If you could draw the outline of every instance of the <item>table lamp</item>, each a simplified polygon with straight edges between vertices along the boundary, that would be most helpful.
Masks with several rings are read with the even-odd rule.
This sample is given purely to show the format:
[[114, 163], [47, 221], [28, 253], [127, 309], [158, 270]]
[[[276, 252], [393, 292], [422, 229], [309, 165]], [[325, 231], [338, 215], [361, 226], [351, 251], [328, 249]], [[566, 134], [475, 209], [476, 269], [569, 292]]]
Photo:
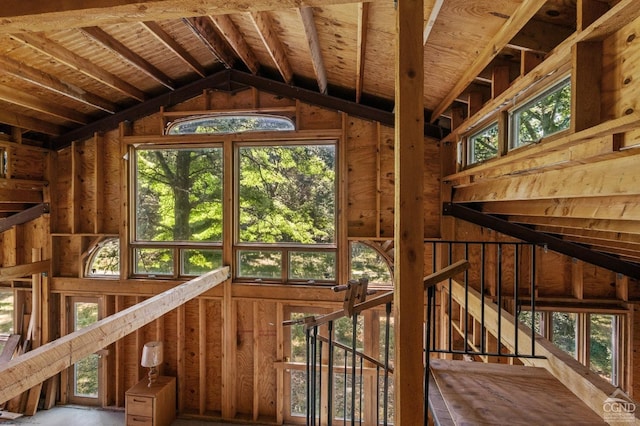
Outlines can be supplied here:
[[158, 372], [157, 367], [163, 363], [163, 345], [162, 341], [151, 341], [153, 342], [148, 342], [144, 345], [142, 353], [141, 366], [150, 368], [148, 375], [149, 381], [148, 388], [158, 379]]

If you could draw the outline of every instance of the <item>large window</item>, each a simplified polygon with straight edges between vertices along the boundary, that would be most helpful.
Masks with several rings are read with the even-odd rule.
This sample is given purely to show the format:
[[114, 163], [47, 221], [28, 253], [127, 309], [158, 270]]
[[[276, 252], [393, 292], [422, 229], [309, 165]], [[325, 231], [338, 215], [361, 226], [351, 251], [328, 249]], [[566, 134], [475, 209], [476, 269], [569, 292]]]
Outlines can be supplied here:
[[511, 128], [510, 141], [510, 147], [514, 148], [539, 141], [543, 138], [569, 128], [571, 117], [571, 79], [567, 77], [516, 109], [510, 113], [510, 124]]
[[334, 281], [336, 274], [335, 232], [336, 226], [336, 148], [335, 143], [312, 142], [303, 144], [297, 143], [277, 145], [240, 145], [237, 149], [237, 198], [236, 213], [237, 277], [266, 280], [311, 282]]
[[133, 270], [135, 274], [168, 276], [191, 275], [220, 266], [221, 258], [220, 252], [222, 237], [223, 156], [221, 147], [211, 147], [203, 148], [194, 147], [190, 148], [159, 148], [135, 150], [135, 199]]

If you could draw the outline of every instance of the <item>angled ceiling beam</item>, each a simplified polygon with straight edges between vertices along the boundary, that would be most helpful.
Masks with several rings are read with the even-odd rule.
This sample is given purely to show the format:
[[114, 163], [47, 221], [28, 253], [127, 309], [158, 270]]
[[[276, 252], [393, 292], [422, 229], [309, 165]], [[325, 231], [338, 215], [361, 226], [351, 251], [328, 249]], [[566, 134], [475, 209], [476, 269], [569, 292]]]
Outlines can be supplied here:
[[220, 32], [226, 39], [229, 45], [233, 48], [240, 59], [244, 62], [247, 67], [253, 74], [257, 74], [259, 71], [260, 65], [254, 53], [236, 26], [228, 15], [217, 15], [210, 17]]
[[7, 57], [0, 57], [0, 70], [11, 75], [55, 93], [65, 96], [73, 100], [109, 113], [116, 112], [116, 104], [91, 93], [89, 93], [80, 88], [60, 80], [58, 78], [51, 75], [30, 67]]
[[35, 118], [17, 113], [15, 113], [0, 109], [0, 122], [9, 125], [19, 128], [41, 133], [48, 135], [57, 136], [65, 133], [68, 129], [63, 126], [54, 124]]
[[624, 261], [616, 257], [593, 251], [580, 245], [563, 240], [559, 238], [536, 231], [524, 226], [511, 223], [507, 221], [478, 211], [462, 205], [447, 202], [443, 206], [443, 214], [455, 217], [496, 231], [530, 243], [544, 245], [554, 251], [586, 262], [640, 280], [640, 265]]
[[286, 51], [274, 29], [268, 12], [255, 12], [250, 14], [250, 16], [258, 33], [267, 49], [275, 65], [283, 79], [287, 84], [291, 84], [293, 80], [293, 74]]
[[103, 84], [112, 88], [129, 97], [143, 102], [146, 98], [144, 92], [92, 63], [91, 61], [83, 58], [70, 51], [58, 44], [40, 35], [28, 33], [10, 35], [13, 39], [26, 45], [41, 53], [50, 57], [56, 61], [84, 74], [89, 77]]
[[39, 217], [44, 214], [49, 213], [49, 203], [42, 203], [37, 205], [20, 212], [12, 215], [4, 219], [0, 220], [0, 233], [4, 232], [14, 226], [26, 223]]
[[426, 24], [423, 31], [423, 45], [426, 45], [428, 39], [442, 7], [444, 0], [436, 0], [431, 10], [430, 15]]
[[[217, 15], [235, 13], [290, 9], [297, 8], [302, 4], [313, 7], [353, 3], [353, 0], [254, 0], [250, 1], [242, 0], [152, 0], [87, 0], [43, 1], [3, 0], [0, 16], [0, 33], [11, 33], [23, 31], [49, 31], [60, 29], [79, 28], [89, 26], [101, 26], [126, 22], [157, 21], [179, 19], [185, 16], [204, 15]], [[389, 0], [370, 0], [370, 2], [381, 2]]]
[[313, 12], [313, 8], [305, 6], [298, 9], [303, 25], [311, 57], [312, 63], [314, 69], [319, 90], [323, 94], [327, 95], [327, 77], [316, 27]]
[[479, 54], [473, 64], [467, 68], [454, 87], [450, 90], [448, 94], [434, 110], [430, 121], [434, 123], [448, 108], [451, 104], [466, 88], [490, 63], [511, 40], [530, 20], [546, 2], [546, 0], [529, 0], [521, 3], [517, 10], [511, 15], [491, 40]]
[[162, 29], [162, 28], [157, 22], [148, 21], [140, 23], [167, 48], [170, 50], [191, 69], [202, 77], [206, 76], [206, 71], [198, 61], [168, 33]]
[[[263, 77], [250, 74], [236, 70], [230, 70], [231, 81], [283, 96], [301, 100], [301, 101], [327, 108], [344, 112], [351, 115], [369, 120], [376, 121], [391, 127], [395, 127], [395, 117], [394, 113], [375, 108], [333, 96], [320, 94], [320, 93], [310, 90], [292, 86]], [[425, 123], [424, 130], [424, 135], [430, 137], [440, 139], [445, 136], [443, 129], [438, 126], [427, 123]]]
[[201, 95], [204, 90], [212, 88], [217, 88], [228, 83], [229, 75], [227, 71], [222, 71], [177, 89], [175, 91], [166, 93], [102, 119], [98, 120], [87, 125], [70, 131], [53, 140], [53, 149], [59, 150], [71, 145], [72, 141], [90, 139], [97, 132], [102, 132], [114, 129], [118, 127], [120, 122], [127, 121], [132, 121], [151, 114], [157, 113], [161, 107], [168, 107], [180, 103], [197, 96]]
[[194, 33], [218, 60], [228, 68], [233, 68], [235, 62], [235, 58], [228, 47], [225, 41], [216, 29], [211, 18], [207, 16], [199, 16], [201, 17], [189, 18], [184, 18], [183, 21], [187, 26], [191, 28]]
[[30, 109], [65, 120], [81, 124], [85, 124], [89, 122], [89, 118], [85, 115], [77, 112], [70, 108], [42, 101], [41, 97], [30, 95], [26, 93], [22, 93], [4, 86], [0, 86], [0, 100], [13, 104]]
[[365, 59], [367, 39], [368, 29], [368, 24], [369, 8], [370, 4], [365, 2], [366, 3], [358, 3], [358, 28], [357, 32], [356, 63], [356, 103], [360, 103], [363, 90], [364, 72]]
[[165, 74], [153, 65], [132, 51], [119, 41], [98, 27], [84, 27], [81, 31], [100, 44], [115, 53], [125, 61], [137, 68], [151, 78], [172, 91], [175, 87], [175, 83]]

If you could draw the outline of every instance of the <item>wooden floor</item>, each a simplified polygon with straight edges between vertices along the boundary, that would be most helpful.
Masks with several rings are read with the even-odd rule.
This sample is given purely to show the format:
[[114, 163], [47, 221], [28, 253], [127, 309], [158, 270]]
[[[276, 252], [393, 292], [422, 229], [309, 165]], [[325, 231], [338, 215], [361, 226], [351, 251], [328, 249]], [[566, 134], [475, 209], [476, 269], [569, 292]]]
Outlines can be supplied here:
[[[431, 360], [431, 372], [446, 408], [435, 403], [436, 417], [441, 418], [435, 424], [480, 425], [568, 425], [601, 425], [606, 424], [600, 417], [546, 370], [542, 368], [476, 362]], [[430, 405], [434, 390], [430, 386]]]

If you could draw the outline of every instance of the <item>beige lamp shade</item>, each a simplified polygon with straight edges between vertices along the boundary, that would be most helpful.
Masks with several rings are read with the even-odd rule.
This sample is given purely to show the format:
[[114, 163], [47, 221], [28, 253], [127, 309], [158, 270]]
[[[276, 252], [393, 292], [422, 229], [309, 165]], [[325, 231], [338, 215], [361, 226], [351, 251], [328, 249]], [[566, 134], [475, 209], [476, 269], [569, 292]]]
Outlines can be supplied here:
[[153, 342], [148, 342], [144, 345], [142, 353], [141, 365], [144, 367], [156, 367], [163, 363], [163, 345], [162, 341], [151, 341]]

